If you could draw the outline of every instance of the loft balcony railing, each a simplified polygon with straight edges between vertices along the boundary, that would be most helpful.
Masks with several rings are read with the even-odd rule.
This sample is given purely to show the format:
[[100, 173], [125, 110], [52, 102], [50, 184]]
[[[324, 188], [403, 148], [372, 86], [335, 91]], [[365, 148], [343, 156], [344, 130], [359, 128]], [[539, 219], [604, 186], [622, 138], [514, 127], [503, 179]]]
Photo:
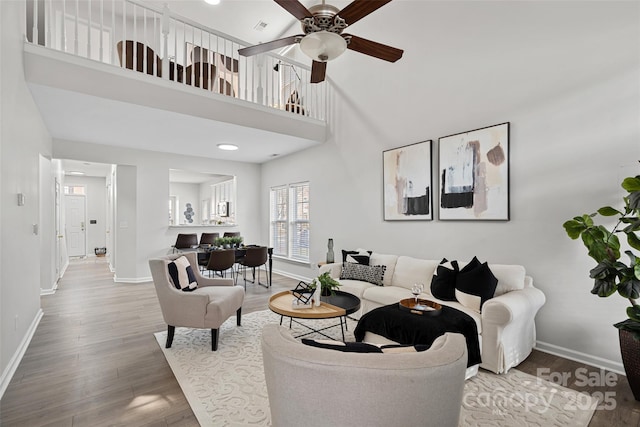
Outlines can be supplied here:
[[263, 54], [251, 57], [239, 56], [238, 49], [249, 45], [240, 40], [173, 13], [166, 5], [162, 10], [135, 0], [29, 0], [25, 3], [27, 8], [27, 38], [30, 42], [92, 60], [147, 74], [151, 77], [169, 80], [177, 84], [204, 89], [212, 97], [225, 96], [272, 108], [291, 112], [322, 121], [326, 121], [328, 83], [310, 84], [310, 67], [277, 54]]

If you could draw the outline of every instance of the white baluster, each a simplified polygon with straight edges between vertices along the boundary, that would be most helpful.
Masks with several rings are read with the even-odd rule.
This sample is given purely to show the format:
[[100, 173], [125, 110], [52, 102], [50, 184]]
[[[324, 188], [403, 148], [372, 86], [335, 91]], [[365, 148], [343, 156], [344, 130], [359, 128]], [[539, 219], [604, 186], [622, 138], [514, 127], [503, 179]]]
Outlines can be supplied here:
[[32, 38], [32, 43], [34, 44], [38, 44], [38, 27], [37, 29], [38, 21], [38, 0], [33, 0], [33, 17]]
[[99, 41], [100, 45], [99, 48], [99, 57], [100, 55], [99, 61], [104, 62], [103, 36], [104, 28], [104, 0], [100, 0], [100, 32]]
[[[169, 19], [169, 8], [167, 3], [165, 3], [163, 9], [162, 21], [161, 30], [162, 31], [164, 48], [163, 49], [162, 70], [162, 74], [165, 79], [169, 79], [170, 72], [169, 67], [168, 40], [168, 35], [170, 30]], [[177, 70], [174, 69], [174, 76], [176, 76], [176, 82], [177, 80]]]
[[79, 0], [76, 0], [75, 16], [75, 20], [74, 41], [74, 55], [78, 56], [78, 28], [79, 22], [78, 24], [79, 6]]
[[92, 25], [91, 14], [91, 0], [87, 0], [88, 14], [87, 35], [87, 58], [91, 58], [91, 31]]

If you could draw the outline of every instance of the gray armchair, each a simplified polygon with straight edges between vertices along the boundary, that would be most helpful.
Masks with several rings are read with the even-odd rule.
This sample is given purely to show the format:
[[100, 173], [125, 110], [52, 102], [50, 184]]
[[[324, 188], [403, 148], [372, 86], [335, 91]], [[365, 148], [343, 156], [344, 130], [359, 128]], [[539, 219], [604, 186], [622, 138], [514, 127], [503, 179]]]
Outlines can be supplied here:
[[312, 427], [338, 426], [345, 427], [375, 426], [433, 427], [457, 427], [462, 403], [467, 357], [466, 341], [461, 334], [448, 333], [435, 340], [430, 349], [420, 352], [393, 354], [367, 353], [348, 353], [305, 345], [293, 338], [289, 329], [275, 324], [268, 324], [263, 328], [262, 345], [265, 377], [270, 405], [272, 426], [277, 427], [299, 426]]
[[[166, 349], [171, 347], [176, 326], [194, 328], [211, 329], [212, 337], [212, 351], [217, 350], [218, 342], [218, 329], [225, 321], [235, 313], [237, 320], [237, 325], [241, 326], [241, 307], [243, 303], [245, 293], [242, 287], [234, 286], [234, 279], [203, 277], [200, 273], [195, 252], [179, 254], [173, 254], [148, 261], [164, 319], [168, 326]], [[185, 292], [175, 287], [169, 276], [168, 265], [180, 256], [185, 256], [189, 261], [197, 282], [197, 288], [190, 292]]]

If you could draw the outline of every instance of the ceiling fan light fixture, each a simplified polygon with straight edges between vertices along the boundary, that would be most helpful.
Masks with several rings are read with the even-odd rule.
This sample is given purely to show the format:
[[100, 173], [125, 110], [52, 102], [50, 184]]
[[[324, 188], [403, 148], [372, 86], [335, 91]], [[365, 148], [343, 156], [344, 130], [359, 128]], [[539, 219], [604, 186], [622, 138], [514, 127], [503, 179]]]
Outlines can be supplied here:
[[300, 47], [303, 53], [315, 61], [326, 62], [334, 59], [341, 55], [347, 48], [347, 43], [341, 35], [326, 31], [320, 31], [308, 34], [300, 40]]

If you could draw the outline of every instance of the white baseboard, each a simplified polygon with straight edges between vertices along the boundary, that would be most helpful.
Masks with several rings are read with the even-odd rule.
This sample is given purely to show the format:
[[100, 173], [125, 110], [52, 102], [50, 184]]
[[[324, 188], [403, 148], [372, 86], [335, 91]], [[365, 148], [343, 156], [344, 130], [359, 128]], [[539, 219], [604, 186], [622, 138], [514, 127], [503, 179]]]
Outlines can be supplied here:
[[547, 353], [592, 366], [614, 372], [621, 375], [625, 375], [624, 367], [622, 363], [594, 356], [559, 346], [539, 341], [536, 341], [535, 349]]
[[31, 341], [39, 323], [43, 315], [43, 310], [39, 309], [28, 330], [13, 356], [12, 357], [0, 378], [0, 397], [1, 399], [8, 386]]
[[59, 277], [60, 278], [62, 278], [64, 275], [69, 265], [69, 261], [68, 258], [67, 258], [64, 264], [61, 269], [61, 271]]
[[54, 295], [58, 287], [58, 281], [55, 281], [50, 289], [41, 289], [40, 295], [42, 296], [49, 295]]
[[133, 278], [121, 278], [117, 277], [114, 273], [114, 277], [113, 279], [115, 283], [128, 283], [133, 284], [150, 282], [152, 281], [152, 277]]
[[283, 276], [291, 278], [297, 280], [299, 280], [307, 282], [310, 282], [314, 279], [310, 279], [310, 278], [297, 275], [284, 271], [274, 269], [273, 272]]

